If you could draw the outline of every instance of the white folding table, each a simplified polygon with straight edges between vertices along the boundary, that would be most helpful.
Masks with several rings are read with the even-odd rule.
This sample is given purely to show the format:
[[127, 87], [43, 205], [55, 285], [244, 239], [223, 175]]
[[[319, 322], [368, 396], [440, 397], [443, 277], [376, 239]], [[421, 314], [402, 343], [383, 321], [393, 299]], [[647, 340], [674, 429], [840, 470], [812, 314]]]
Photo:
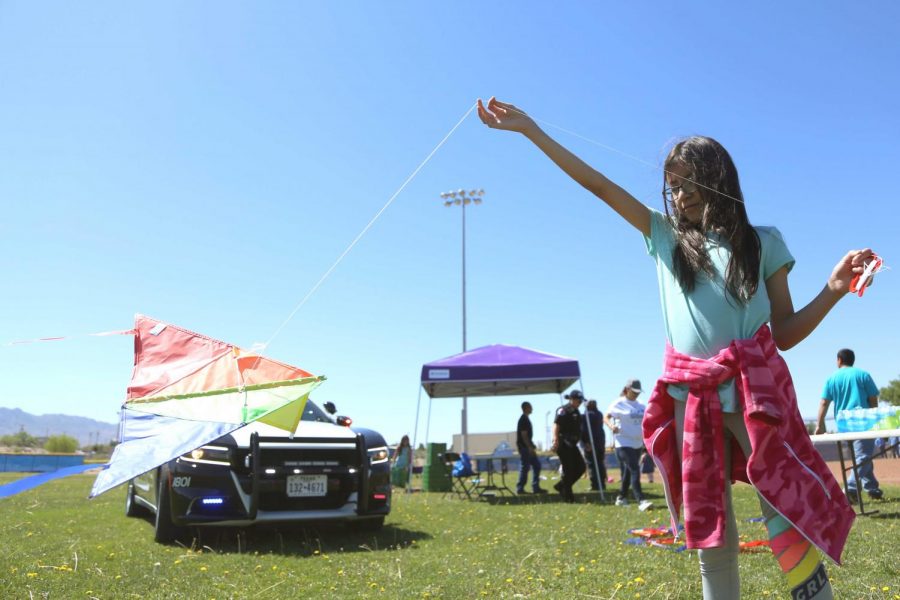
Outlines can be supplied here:
[[[813, 444], [833, 442], [837, 443], [838, 453], [841, 465], [841, 471], [843, 483], [843, 489], [847, 491], [847, 473], [852, 470], [858, 487], [856, 491], [857, 501], [860, 515], [867, 515], [874, 514], [880, 511], [865, 511], [863, 499], [864, 494], [860, 484], [855, 453], [852, 442], [856, 440], [900, 437], [900, 428], [890, 430], [873, 430], [853, 432], [829, 433], [809, 436]], [[873, 454], [871, 458], [863, 462], [870, 462], [877, 456], [885, 455], [887, 451], [900, 443], [900, 441], [893, 444], [884, 446], [881, 450]], [[846, 467], [843, 448], [845, 442], [850, 452], [851, 463], [849, 467]]]

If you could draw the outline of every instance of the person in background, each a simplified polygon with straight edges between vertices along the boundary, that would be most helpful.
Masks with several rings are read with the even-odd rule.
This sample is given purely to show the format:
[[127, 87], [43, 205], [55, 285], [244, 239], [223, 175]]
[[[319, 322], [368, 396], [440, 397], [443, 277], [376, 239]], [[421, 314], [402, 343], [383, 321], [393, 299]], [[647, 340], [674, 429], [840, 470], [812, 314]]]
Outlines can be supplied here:
[[569, 402], [557, 410], [552, 433], [552, 450], [558, 454], [562, 471], [561, 480], [554, 487], [566, 502], [574, 503], [575, 499], [572, 487], [585, 472], [585, 464], [578, 446], [581, 436], [581, 426], [582, 418], [579, 409], [584, 397], [580, 390], [575, 390], [564, 396]]
[[516, 487], [516, 494], [525, 494], [525, 486], [529, 470], [532, 470], [532, 492], [536, 494], [547, 493], [540, 486], [540, 478], [541, 464], [536, 452], [536, 447], [533, 441], [533, 428], [529, 416], [533, 410], [532, 405], [526, 401], [521, 404], [522, 413], [517, 424], [517, 447], [521, 462], [519, 476]]
[[605, 460], [605, 448], [606, 450], [603, 414], [597, 408], [597, 401], [592, 399], [587, 402], [582, 425], [582, 446], [591, 483], [591, 490], [605, 490], [607, 475]]
[[395, 449], [392, 457], [391, 474], [391, 482], [393, 486], [400, 487], [406, 487], [409, 479], [409, 470], [412, 454], [409, 437], [408, 435], [404, 435]]
[[887, 446], [887, 438], [876, 438], [874, 441], [874, 455], [883, 458], [887, 458], [885, 449]]
[[[816, 434], [825, 433], [825, 417], [829, 406], [833, 401], [835, 419], [841, 410], [853, 410], [859, 408], [876, 408], [879, 391], [869, 373], [854, 366], [856, 354], [850, 349], [839, 350], [836, 359], [838, 370], [829, 377], [825, 384], [819, 409]], [[872, 458], [874, 451], [874, 438], [853, 441], [857, 469], [864, 489], [871, 498], [879, 499], [883, 498], [883, 493], [875, 476]], [[858, 492], [856, 479], [852, 469], [847, 481], [847, 495], [853, 502]]]
[[654, 476], [655, 466], [652, 457], [645, 448], [643, 451], [640, 463], [640, 472], [647, 475], [648, 483], [654, 483]]
[[627, 381], [619, 397], [609, 406], [606, 416], [606, 423], [613, 433], [615, 450], [621, 469], [621, 487], [615, 506], [626, 506], [629, 487], [638, 504], [639, 510], [645, 511], [652, 507], [652, 503], [644, 497], [641, 487], [639, 457], [643, 446], [642, 423], [645, 406], [636, 400], [642, 390], [640, 380], [632, 379]]

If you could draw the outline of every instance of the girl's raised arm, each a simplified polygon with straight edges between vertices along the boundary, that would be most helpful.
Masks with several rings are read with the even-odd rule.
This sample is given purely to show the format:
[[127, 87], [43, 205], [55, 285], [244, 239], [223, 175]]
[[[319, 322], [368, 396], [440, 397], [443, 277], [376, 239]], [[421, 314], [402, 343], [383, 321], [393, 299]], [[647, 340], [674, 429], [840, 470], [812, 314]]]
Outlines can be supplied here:
[[501, 102], [492, 97], [486, 106], [478, 99], [478, 113], [483, 123], [492, 128], [518, 132], [526, 136], [571, 178], [605, 202], [629, 223], [646, 236], [650, 236], [650, 212], [648, 208], [619, 186], [591, 167], [549, 136], [523, 111], [511, 104]]
[[872, 258], [872, 249], [849, 251], [835, 267], [825, 286], [817, 296], [798, 312], [794, 309], [788, 284], [787, 268], [783, 267], [770, 276], [765, 282], [771, 306], [771, 316], [770, 321], [773, 337], [779, 350], [790, 349], [808, 336], [818, 325], [843, 296], [849, 291], [852, 278], [864, 270], [866, 261]]

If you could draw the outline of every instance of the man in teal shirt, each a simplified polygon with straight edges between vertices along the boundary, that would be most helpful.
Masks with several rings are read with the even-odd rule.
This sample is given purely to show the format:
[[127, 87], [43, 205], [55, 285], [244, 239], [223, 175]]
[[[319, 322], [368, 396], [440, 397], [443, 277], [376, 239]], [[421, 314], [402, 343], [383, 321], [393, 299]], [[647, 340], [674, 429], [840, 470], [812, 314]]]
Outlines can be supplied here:
[[[841, 349], [837, 355], [838, 370], [828, 379], [825, 385], [819, 409], [816, 434], [825, 433], [825, 417], [830, 403], [834, 402], [834, 417], [842, 410], [853, 410], [857, 408], [877, 408], [878, 389], [869, 373], [853, 366], [855, 362], [855, 353], [849, 349]], [[879, 499], [884, 495], [875, 477], [872, 459], [874, 451], [874, 439], [866, 439], [853, 441], [858, 472], [864, 489], [872, 499]], [[852, 470], [847, 482], [847, 494], [853, 498], [857, 493], [857, 483]]]

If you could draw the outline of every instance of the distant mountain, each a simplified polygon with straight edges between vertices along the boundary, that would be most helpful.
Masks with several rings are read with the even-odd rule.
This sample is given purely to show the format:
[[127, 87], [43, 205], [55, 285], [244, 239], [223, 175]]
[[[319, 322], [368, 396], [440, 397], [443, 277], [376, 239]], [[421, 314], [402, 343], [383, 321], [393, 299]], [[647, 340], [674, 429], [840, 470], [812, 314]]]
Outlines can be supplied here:
[[99, 421], [85, 417], [57, 414], [33, 415], [18, 409], [0, 408], [0, 435], [16, 434], [22, 428], [32, 436], [41, 437], [63, 434], [76, 438], [81, 446], [89, 445], [97, 442], [104, 444], [118, 438], [118, 425]]

